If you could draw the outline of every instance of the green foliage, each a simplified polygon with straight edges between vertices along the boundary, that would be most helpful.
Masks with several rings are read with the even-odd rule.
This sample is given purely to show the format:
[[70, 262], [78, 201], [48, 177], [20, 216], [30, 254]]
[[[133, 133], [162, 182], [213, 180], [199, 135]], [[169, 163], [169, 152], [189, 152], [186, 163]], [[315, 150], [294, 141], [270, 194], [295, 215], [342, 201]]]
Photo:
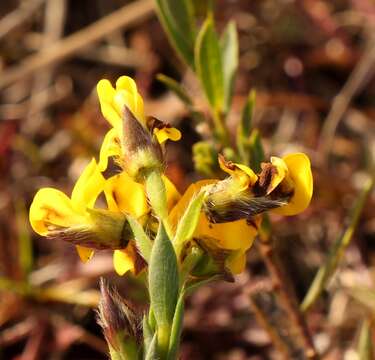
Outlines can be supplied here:
[[190, 67], [194, 68], [194, 51], [195, 35], [196, 33], [193, 15], [193, 8], [190, 0], [156, 0], [157, 12], [160, 20], [167, 34], [172, 45], [180, 56]]
[[175, 80], [163, 74], [157, 74], [157, 79], [161, 82], [178, 97], [182, 101], [190, 108], [193, 104], [192, 100], [181, 85]]
[[179, 294], [179, 276], [177, 260], [174, 249], [162, 223], [160, 223], [159, 229], [152, 249], [149, 267], [149, 283], [150, 305], [156, 321], [158, 337], [158, 348], [162, 357], [167, 353], [169, 344], [169, 337], [173, 321], [176, 306]]
[[202, 191], [191, 200], [185, 212], [182, 217], [177, 226], [176, 233], [173, 241], [176, 251], [178, 257], [186, 241], [192, 238], [194, 232], [197, 226], [205, 194], [206, 192]]
[[374, 358], [373, 343], [372, 339], [371, 322], [368, 320], [364, 320], [362, 324], [359, 339], [358, 346], [358, 350], [359, 360], [370, 360]]
[[365, 205], [366, 201], [374, 186], [374, 178], [367, 182], [355, 203], [349, 221], [349, 225], [342, 235], [339, 237], [333, 245], [325, 262], [319, 269], [300, 307], [303, 311], [307, 311], [315, 302], [321, 294], [337, 268], [352, 238], [359, 221], [362, 211]]
[[168, 359], [172, 360], [177, 359], [179, 345], [182, 331], [184, 311], [184, 292], [181, 292], [177, 303], [172, 326], [170, 341], [168, 355]]
[[215, 30], [213, 20], [211, 16], [209, 16], [204, 23], [198, 35], [195, 46], [195, 62], [197, 74], [201, 82], [207, 98], [214, 111], [218, 113], [222, 112], [224, 108], [224, 78], [222, 61], [221, 50], [219, 39]]
[[144, 357], [145, 360], [154, 360], [160, 358], [158, 357], [157, 346], [157, 334], [155, 333], [151, 340]]
[[253, 114], [255, 103], [256, 95], [255, 91], [251, 91], [246, 100], [246, 102], [243, 108], [241, 116], [241, 120], [237, 129], [237, 134], [236, 138], [237, 146], [239, 152], [242, 160], [248, 165], [250, 164], [250, 155], [251, 150], [250, 141], [250, 135], [252, 127], [252, 122]]
[[239, 56], [237, 31], [235, 23], [232, 21], [228, 23], [228, 24], [221, 38], [220, 42], [222, 57], [222, 61], [224, 84], [224, 110], [226, 114], [229, 111], [231, 103], [233, 93], [234, 81], [238, 66], [238, 60]]
[[151, 253], [152, 249], [152, 243], [150, 239], [143, 229], [143, 227], [136, 219], [129, 215], [126, 216], [133, 233], [137, 248], [144, 259], [149, 263]]
[[206, 141], [201, 141], [194, 144], [192, 149], [193, 151], [193, 158], [195, 169], [199, 172], [209, 177], [214, 177], [218, 169], [218, 163], [217, 161], [218, 157], [218, 153], [212, 144]]

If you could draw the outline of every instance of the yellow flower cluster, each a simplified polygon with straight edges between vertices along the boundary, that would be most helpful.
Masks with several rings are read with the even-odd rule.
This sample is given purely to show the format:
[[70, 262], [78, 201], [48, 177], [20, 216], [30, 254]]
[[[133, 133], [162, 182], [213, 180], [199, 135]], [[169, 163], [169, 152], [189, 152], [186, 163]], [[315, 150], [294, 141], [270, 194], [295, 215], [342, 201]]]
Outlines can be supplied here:
[[[134, 157], [126, 157], [131, 146], [124, 122], [124, 117], [131, 116], [137, 120], [138, 124], [153, 140], [152, 146], [162, 149], [163, 143], [169, 139], [177, 142], [181, 136], [179, 131], [159, 121], [149, 121], [144, 112], [143, 100], [138, 91], [135, 82], [129, 77], [123, 76], [118, 79], [114, 88], [108, 80], [99, 81], [97, 88], [102, 113], [112, 127], [104, 138], [100, 151], [99, 162], [94, 159], [88, 164], [75, 184], [70, 198], [60, 191], [52, 188], [43, 188], [37, 192], [30, 209], [30, 222], [34, 230], [40, 235], [54, 238], [61, 234], [76, 245], [79, 256], [84, 261], [89, 260], [96, 249], [104, 248], [91, 239], [94, 229], [98, 232], [102, 228], [95, 223], [97, 216], [93, 216], [96, 200], [100, 194], [104, 193], [107, 205], [106, 214], [129, 214], [145, 226], [151, 227], [154, 220], [147, 198], [144, 184], [126, 170], [132, 167], [124, 162], [131, 162]], [[261, 212], [270, 209], [278, 214], [292, 215], [303, 211], [309, 204], [312, 194], [312, 178], [309, 159], [305, 154], [297, 153], [280, 158], [272, 157], [270, 163], [264, 164], [261, 174], [256, 174], [247, 166], [231, 163], [219, 158], [221, 168], [230, 175], [225, 181], [206, 180], [191, 184], [182, 197], [168, 178], [163, 176], [167, 197], [167, 205], [171, 227], [175, 229], [190, 201], [203, 188], [207, 189], [207, 205], [202, 212], [192, 240], [208, 251], [226, 250], [229, 254], [225, 261], [225, 266], [233, 275], [244, 270], [246, 251], [250, 248], [257, 233], [260, 219], [257, 215]], [[135, 274], [141, 270], [144, 264], [131, 237], [107, 247], [114, 250], [114, 267], [117, 273], [123, 276], [128, 270]], [[110, 165], [110, 158], [123, 170], [108, 179], [104, 176]], [[247, 206], [248, 212], [241, 210], [236, 213], [236, 206]]]

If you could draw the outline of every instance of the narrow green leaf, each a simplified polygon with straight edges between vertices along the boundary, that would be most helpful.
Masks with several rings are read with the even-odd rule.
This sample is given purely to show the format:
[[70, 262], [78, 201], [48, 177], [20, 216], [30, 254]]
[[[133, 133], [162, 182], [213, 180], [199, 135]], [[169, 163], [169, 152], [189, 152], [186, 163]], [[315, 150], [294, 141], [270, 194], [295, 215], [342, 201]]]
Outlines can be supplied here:
[[257, 173], [261, 171], [261, 162], [264, 161], [264, 156], [265, 158], [261, 137], [258, 130], [257, 129], [253, 129], [251, 133], [249, 141], [250, 145], [250, 167]]
[[159, 18], [170, 41], [179, 55], [190, 67], [194, 68], [194, 46], [196, 31], [194, 21], [192, 4], [190, 0], [156, 0], [157, 11]]
[[219, 168], [217, 159], [219, 154], [212, 144], [207, 141], [199, 141], [194, 144], [192, 148], [193, 154], [193, 159], [195, 170], [213, 179]]
[[200, 287], [208, 284], [214, 281], [221, 280], [223, 279], [222, 275], [214, 275], [210, 277], [202, 280], [196, 280], [188, 284], [188, 285], [185, 290], [186, 295], [187, 294], [191, 294], [194, 291]]
[[178, 297], [179, 287], [179, 275], [176, 255], [174, 249], [162, 223], [161, 223], [152, 249], [149, 267], [149, 281], [150, 303], [152, 311], [155, 317], [158, 328], [172, 325], [173, 318]]
[[144, 353], [147, 354], [154, 336], [155, 334], [151, 327], [150, 326], [148, 319], [148, 317], [146, 314], [143, 316], [142, 323], [143, 337], [144, 349]]
[[192, 106], [193, 104], [192, 100], [181, 85], [175, 80], [163, 74], [157, 74], [157, 79], [161, 82], [171, 91], [182, 101], [188, 106]]
[[148, 236], [145, 232], [142, 226], [136, 219], [129, 215], [126, 215], [129, 224], [133, 233], [135, 239], [136, 245], [142, 256], [146, 261], [149, 264], [152, 247], [152, 242]]
[[176, 233], [173, 241], [176, 251], [178, 257], [184, 245], [187, 240], [191, 239], [197, 226], [205, 194], [202, 190], [199, 194], [192, 198], [188, 206], [179, 222], [177, 226]]
[[326, 286], [339, 264], [344, 254], [346, 249], [350, 243], [360, 218], [363, 209], [367, 199], [371, 192], [374, 186], [374, 178], [373, 178], [367, 182], [355, 203], [349, 219], [349, 225], [342, 235], [339, 237], [333, 245], [325, 262], [319, 269], [301, 305], [302, 311], [307, 311], [315, 302], [326, 287]]
[[241, 117], [241, 121], [239, 125], [238, 132], [238, 136], [240, 140], [244, 141], [244, 140], [249, 138], [251, 132], [253, 115], [256, 99], [256, 94], [255, 90], [252, 90], [247, 97], [245, 104], [242, 111]]
[[213, 19], [210, 15], [204, 23], [198, 35], [195, 46], [195, 60], [196, 70], [201, 82], [207, 98], [211, 106], [217, 113], [221, 113], [224, 109], [224, 78], [220, 45], [218, 37], [214, 27]]
[[230, 21], [226, 27], [221, 37], [220, 42], [222, 57], [223, 74], [224, 82], [224, 98], [225, 110], [226, 114], [229, 111], [232, 99], [234, 83], [236, 72], [238, 67], [239, 51], [237, 32], [236, 26], [234, 21]]
[[149, 346], [146, 351], [145, 354], [144, 360], [152, 360], [159, 359], [157, 348], [157, 333], [155, 333], [154, 336], [153, 336]]
[[371, 322], [367, 319], [363, 321], [361, 328], [358, 344], [358, 350], [359, 360], [370, 360], [374, 359], [373, 343], [372, 339]]
[[177, 359], [178, 350], [179, 348], [182, 330], [183, 325], [184, 307], [184, 292], [181, 292], [177, 303], [172, 326], [168, 356], [168, 360], [173, 360]]

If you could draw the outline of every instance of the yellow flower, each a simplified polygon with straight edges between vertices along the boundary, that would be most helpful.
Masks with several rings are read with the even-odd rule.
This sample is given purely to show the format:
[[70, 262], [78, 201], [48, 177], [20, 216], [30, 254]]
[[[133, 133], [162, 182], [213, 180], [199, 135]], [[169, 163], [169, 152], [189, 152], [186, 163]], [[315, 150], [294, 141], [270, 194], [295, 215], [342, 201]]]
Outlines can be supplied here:
[[310, 161], [308, 157], [303, 153], [293, 153], [285, 156], [281, 159], [276, 157], [271, 159], [272, 164], [276, 167], [279, 173], [283, 174], [283, 178], [279, 181], [279, 186], [282, 192], [292, 192], [292, 196], [286, 205], [273, 210], [275, 213], [288, 216], [297, 214], [305, 210], [308, 206], [311, 200], [313, 191], [313, 180]]
[[[52, 230], [63, 228], [70, 228], [74, 226], [85, 224], [90, 225], [90, 218], [87, 212], [87, 207], [92, 209], [98, 196], [103, 190], [105, 181], [98, 168], [95, 160], [93, 159], [84, 170], [75, 185], [70, 198], [60, 191], [53, 188], [43, 188], [38, 191], [34, 198], [30, 208], [29, 218], [31, 225], [35, 232], [43, 236], [47, 236]], [[82, 246], [76, 246], [79, 255], [83, 262], [90, 259], [93, 254], [93, 250]]]
[[[144, 185], [136, 182], [125, 172], [121, 173], [108, 179], [105, 184], [104, 191], [108, 207], [111, 211], [129, 214], [137, 218], [141, 223], [145, 223], [149, 216], [150, 210], [145, 191]], [[114, 250], [114, 268], [119, 275], [123, 275], [130, 270], [134, 273], [139, 263], [139, 256], [134, 247], [128, 247], [124, 250]], [[171, 181], [166, 176], [162, 176], [166, 187], [167, 201], [167, 206], [170, 210], [179, 199], [180, 195]]]
[[[101, 109], [103, 115], [116, 131], [118, 137], [125, 136], [127, 135], [122, 133], [122, 121], [125, 107], [127, 107], [144, 128], [149, 127], [144, 111], [144, 105], [143, 100], [138, 91], [137, 86], [134, 80], [127, 76], [122, 76], [117, 79], [115, 88], [114, 89], [109, 80], [104, 79], [99, 81], [97, 85], [97, 90], [100, 103]], [[176, 129], [167, 125], [161, 127], [162, 122], [158, 121], [158, 125], [152, 128], [153, 133], [157, 138], [159, 143], [162, 144], [167, 140], [178, 141], [181, 137], [181, 133]]]
[[[121, 243], [125, 240], [124, 248], [114, 250], [113, 260], [115, 269], [121, 276], [128, 271], [137, 274], [144, 266], [144, 262], [136, 250], [133, 242], [129, 241], [132, 235], [126, 225], [125, 212], [134, 216], [140, 216], [149, 211], [142, 186], [134, 182], [124, 173], [119, 176], [113, 177], [106, 181], [102, 175], [94, 159], [93, 159], [83, 172], [76, 183], [70, 198], [57, 189], [49, 188], [40, 189], [35, 196], [31, 206], [29, 215], [31, 226], [39, 235], [52, 237], [57, 232], [57, 237], [76, 243], [83, 242], [88, 243], [92, 242], [93, 247], [100, 248], [101, 243], [106, 247], [108, 241], [108, 248], [111, 248], [111, 241], [117, 246], [121, 247]], [[76, 245], [77, 251], [82, 261], [87, 262], [94, 255], [94, 249], [86, 246]], [[97, 196], [104, 190], [107, 199], [109, 211], [99, 209], [95, 211], [94, 206]], [[102, 242], [95, 244], [96, 238]], [[99, 237], [94, 235], [100, 231]], [[107, 218], [110, 221], [106, 227]], [[69, 236], [64, 236], [67, 232]]]
[[[193, 238], [203, 242], [209, 248], [215, 250], [230, 251], [231, 255], [226, 259], [225, 266], [232, 274], [237, 274], [243, 271], [246, 263], [246, 252], [251, 246], [257, 233], [257, 229], [255, 223], [251, 224], [244, 220], [240, 220], [217, 224], [210, 223], [206, 215], [202, 212], [196, 229]], [[205, 186], [217, 183], [219, 180], [202, 180], [190, 185], [179, 201], [169, 214], [169, 219], [172, 226], [176, 227], [178, 223], [185, 211], [191, 199]]]

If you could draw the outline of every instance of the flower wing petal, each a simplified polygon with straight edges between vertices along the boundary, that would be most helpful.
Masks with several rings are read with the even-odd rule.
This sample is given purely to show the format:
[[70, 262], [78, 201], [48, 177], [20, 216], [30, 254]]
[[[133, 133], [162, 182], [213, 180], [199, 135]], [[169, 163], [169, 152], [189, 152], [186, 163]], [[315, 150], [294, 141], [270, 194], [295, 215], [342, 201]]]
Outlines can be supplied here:
[[105, 180], [100, 171], [95, 159], [92, 159], [90, 163], [86, 167], [78, 179], [73, 189], [71, 199], [74, 206], [78, 211], [84, 211], [88, 207], [93, 207], [96, 200], [99, 195], [104, 189]]
[[134, 272], [134, 261], [133, 254], [126, 249], [122, 250], [115, 250], [113, 256], [113, 260], [114, 268], [117, 274], [121, 276], [125, 274], [126, 272], [130, 271]]
[[48, 233], [48, 225], [52, 225], [65, 227], [82, 222], [82, 214], [78, 213], [75, 209], [71, 199], [59, 190], [52, 188], [41, 188], [36, 194], [31, 205], [29, 215], [30, 223], [34, 231], [41, 235], [46, 236]]

